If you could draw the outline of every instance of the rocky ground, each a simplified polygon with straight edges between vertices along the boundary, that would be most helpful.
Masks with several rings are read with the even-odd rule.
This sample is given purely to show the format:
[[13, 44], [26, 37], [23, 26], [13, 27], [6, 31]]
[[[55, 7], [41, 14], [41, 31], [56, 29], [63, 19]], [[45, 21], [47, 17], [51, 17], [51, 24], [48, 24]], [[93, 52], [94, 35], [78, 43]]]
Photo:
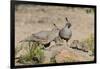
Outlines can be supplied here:
[[[35, 64], [44, 63], [55, 63], [72, 62], [90, 61], [94, 60], [94, 56], [92, 55], [91, 57], [91, 51], [89, 48], [88, 52], [86, 52], [82, 50], [78, 49], [70, 48], [71, 45], [74, 40], [79, 40], [77, 41], [82, 42], [86, 40], [88, 41], [88, 45], [90, 45], [90, 47], [94, 48], [94, 43], [90, 41], [92, 40], [90, 39], [86, 39], [89, 38], [91, 34], [93, 36], [94, 34], [94, 14], [93, 10], [94, 9], [90, 10], [92, 8], [76, 8], [70, 7], [64, 6], [66, 7], [54, 6], [46, 6], [34, 5], [30, 5], [26, 4], [28, 5], [20, 5], [16, 6], [15, 17], [15, 39], [16, 59], [16, 65], [23, 64], [32, 64], [37, 63]], [[63, 42], [57, 44], [52, 42], [53, 44], [48, 48], [44, 49], [40, 48], [37, 49], [41, 50], [42, 49], [42, 51], [39, 51], [38, 55], [39, 54], [42, 52], [44, 53], [44, 56], [41, 56], [44, 58], [45, 56], [45, 59], [39, 58], [40, 59], [44, 61], [45, 62], [40, 62], [36, 59], [34, 59], [38, 61], [34, 62], [31, 60], [29, 59], [33, 59], [34, 58], [27, 57], [29, 60], [24, 60], [20, 58], [20, 60], [19, 61], [19, 57], [23, 57], [23, 55], [24, 55], [29, 51], [29, 47], [28, 42], [18, 43], [22, 40], [34, 33], [36, 33], [42, 31], [49, 31], [53, 28], [53, 24], [56, 24], [60, 29], [63, 28], [66, 22], [65, 17], [68, 17], [69, 20], [72, 25], [71, 29], [72, 31], [72, 36], [68, 43], [69, 46], [68, 47], [65, 43], [61, 43]], [[95, 38], [91, 38], [93, 39]], [[21, 61], [22, 60], [24, 61]]]

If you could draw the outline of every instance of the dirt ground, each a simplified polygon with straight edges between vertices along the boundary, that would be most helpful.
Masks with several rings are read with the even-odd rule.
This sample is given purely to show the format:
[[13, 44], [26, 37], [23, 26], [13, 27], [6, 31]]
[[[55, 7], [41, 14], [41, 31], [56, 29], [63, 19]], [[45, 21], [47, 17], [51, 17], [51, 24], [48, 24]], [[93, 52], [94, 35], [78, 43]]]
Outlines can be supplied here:
[[88, 8], [80, 8], [74, 7], [76, 8], [64, 6], [50, 6], [34, 5], [30, 5], [26, 4], [28, 5], [20, 5], [16, 6], [15, 17], [15, 44], [17, 45], [18, 42], [24, 39], [33, 33], [37, 33], [37, 32], [46, 30], [50, 30], [54, 27], [53, 24], [54, 22], [60, 29], [63, 28], [66, 22], [65, 18], [66, 16], [72, 25], [71, 29], [72, 31], [72, 36], [69, 42], [69, 43], [73, 40], [83, 40], [89, 36], [90, 34], [94, 34], [94, 13], [92, 12], [88, 13], [87, 14], [86, 9], [90, 9]]
[[[75, 7], [59, 6], [55, 6], [39, 5], [33, 5], [25, 4], [27, 5], [22, 4], [24, 5], [17, 5], [15, 9], [15, 46], [17, 46], [18, 42], [26, 38], [32, 34], [35, 33], [42, 31], [46, 31], [51, 30], [54, 28], [53, 24], [56, 24], [59, 29], [62, 29], [65, 25], [67, 23], [65, 19], [65, 17], [67, 17], [69, 21], [72, 25], [71, 28], [72, 32], [72, 36], [68, 43], [70, 44], [73, 40], [77, 40], [81, 41], [84, 40], [90, 36], [91, 34], [94, 35], [94, 14], [93, 10], [91, 11], [88, 10], [92, 8], [85, 8]], [[86, 53], [79, 51], [75, 50], [78, 55], [79, 56], [80, 56], [79, 53], [80, 53], [84, 55]], [[70, 52], [72, 50], [73, 53], [74, 51], [73, 49], [67, 48], [68, 52]], [[87, 58], [87, 57], [86, 55], [84, 59], [82, 55], [82, 60]], [[58, 57], [60, 55], [59, 53]], [[67, 54], [68, 54], [68, 53], [64, 53]]]

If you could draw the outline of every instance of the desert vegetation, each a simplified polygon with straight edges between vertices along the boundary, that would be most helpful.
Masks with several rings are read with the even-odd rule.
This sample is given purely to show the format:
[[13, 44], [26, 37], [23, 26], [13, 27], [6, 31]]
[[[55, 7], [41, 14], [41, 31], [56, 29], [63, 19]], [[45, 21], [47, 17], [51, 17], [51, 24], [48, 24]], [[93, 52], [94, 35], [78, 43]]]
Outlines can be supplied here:
[[[15, 10], [15, 65], [25, 65], [42, 64], [59, 63], [76, 62], [89, 61], [93, 61], [95, 56], [94, 55], [95, 46], [94, 39], [94, 9], [92, 8], [88, 8], [82, 7], [84, 8], [78, 7], [74, 7], [60, 6], [36, 5], [23, 4], [21, 5], [16, 5]], [[66, 42], [66, 41], [59, 36], [59, 32], [66, 24], [67, 23], [65, 18], [67, 17], [69, 22], [73, 26], [70, 28], [72, 32], [72, 35], [68, 41], [67, 45]], [[55, 29], [53, 25], [55, 24], [58, 27], [56, 32], [51, 33], [52, 30]], [[31, 40], [27, 40], [28, 38], [30, 39], [31, 37]], [[56, 34], [56, 36], [52, 36]], [[47, 38], [47, 40], [46, 42], [45, 40]], [[42, 32], [41, 31], [43, 32], [41, 33], [38, 32]], [[38, 34], [36, 34], [36, 33], [40, 33]], [[44, 46], [47, 45], [47, 47]], [[58, 33], [58, 38], [57, 36]], [[48, 36], [48, 38], [46, 37], [47, 36]], [[49, 34], [48, 32], [49, 30]], [[45, 39], [43, 39], [44, 37]], [[42, 34], [42, 37], [41, 35]], [[32, 39], [33, 38], [35, 39]], [[24, 41], [25, 40], [27, 41]], [[47, 43], [49, 44], [46, 44]]]

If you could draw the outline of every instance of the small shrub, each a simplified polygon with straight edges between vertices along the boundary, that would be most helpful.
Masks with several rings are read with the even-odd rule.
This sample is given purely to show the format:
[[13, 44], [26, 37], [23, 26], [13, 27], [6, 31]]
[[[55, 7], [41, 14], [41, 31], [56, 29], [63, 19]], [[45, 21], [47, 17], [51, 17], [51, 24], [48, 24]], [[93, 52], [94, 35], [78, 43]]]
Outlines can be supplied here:
[[[24, 55], [22, 55], [18, 62], [24, 64], [32, 64], [41, 63], [42, 61], [43, 54], [43, 50], [42, 49], [43, 45], [38, 42], [33, 42], [31, 45], [29, 42], [29, 47], [27, 53]], [[35, 61], [34, 59], [35, 56]]]
[[92, 13], [94, 13], [94, 9], [93, 8], [89, 8], [85, 10], [87, 14]]
[[55, 56], [50, 59], [50, 63], [56, 63], [56, 61]]
[[92, 34], [90, 34], [87, 39], [84, 40], [84, 42], [86, 42], [88, 47], [91, 52], [92, 50], [93, 55], [94, 53], [94, 38]]
[[18, 47], [20, 46], [16, 46], [15, 49], [15, 57], [18, 53], [19, 52], [22, 50], [22, 46]]

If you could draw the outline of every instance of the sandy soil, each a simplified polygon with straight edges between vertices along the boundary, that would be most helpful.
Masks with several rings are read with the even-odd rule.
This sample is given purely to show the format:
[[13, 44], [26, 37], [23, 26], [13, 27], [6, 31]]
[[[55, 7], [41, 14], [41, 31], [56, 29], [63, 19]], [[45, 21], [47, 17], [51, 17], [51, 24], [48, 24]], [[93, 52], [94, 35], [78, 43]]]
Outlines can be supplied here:
[[15, 44], [17, 45], [18, 42], [24, 39], [29, 36], [33, 33], [34, 33], [45, 30], [50, 30], [54, 27], [53, 24], [54, 22], [59, 28], [63, 28], [63, 26], [64, 26], [66, 22], [65, 17], [69, 17], [68, 18], [72, 25], [71, 30], [72, 28], [72, 37], [69, 42], [69, 43], [73, 40], [82, 40], [88, 37], [91, 33], [94, 34], [94, 15], [93, 11], [92, 13], [88, 13], [87, 15], [86, 10], [88, 8], [72, 8], [65, 6], [66, 7], [52, 6], [48, 6], [32, 5], [18, 5], [20, 6], [16, 6], [15, 17]]
[[[91, 9], [89, 8], [82, 8], [74, 7], [76, 8], [64, 6], [60, 7], [61, 6], [50, 6], [34, 5], [30, 5], [26, 4], [28, 5], [20, 5], [16, 6], [15, 17], [15, 46], [17, 46], [18, 42], [26, 38], [32, 34], [35, 33], [42, 31], [52, 30], [54, 28], [53, 24], [56, 24], [59, 29], [63, 28], [66, 23], [65, 17], [67, 17], [69, 21], [72, 25], [71, 29], [72, 31], [72, 36], [70, 40], [69, 41], [70, 44], [73, 40], [78, 40], [80, 41], [85, 39], [91, 35], [92, 34], [94, 34], [94, 13], [93, 11], [89, 13], [86, 12], [87, 9]], [[86, 59], [87, 61], [87, 56], [86, 56], [87, 54], [83, 52], [71, 49], [72, 48], [67, 48], [66, 51], [63, 52], [63, 50], [58, 56], [63, 54], [63, 53], [70, 55], [70, 52], [71, 53], [72, 53], [71, 55], [75, 55], [73, 53], [75, 53], [76, 51], [76, 56], [80, 57], [80, 59], [84, 60]], [[66, 53], [67, 51], [68, 53]], [[62, 56], [61, 58], [63, 58]], [[89, 58], [90, 60], [90, 57]]]

